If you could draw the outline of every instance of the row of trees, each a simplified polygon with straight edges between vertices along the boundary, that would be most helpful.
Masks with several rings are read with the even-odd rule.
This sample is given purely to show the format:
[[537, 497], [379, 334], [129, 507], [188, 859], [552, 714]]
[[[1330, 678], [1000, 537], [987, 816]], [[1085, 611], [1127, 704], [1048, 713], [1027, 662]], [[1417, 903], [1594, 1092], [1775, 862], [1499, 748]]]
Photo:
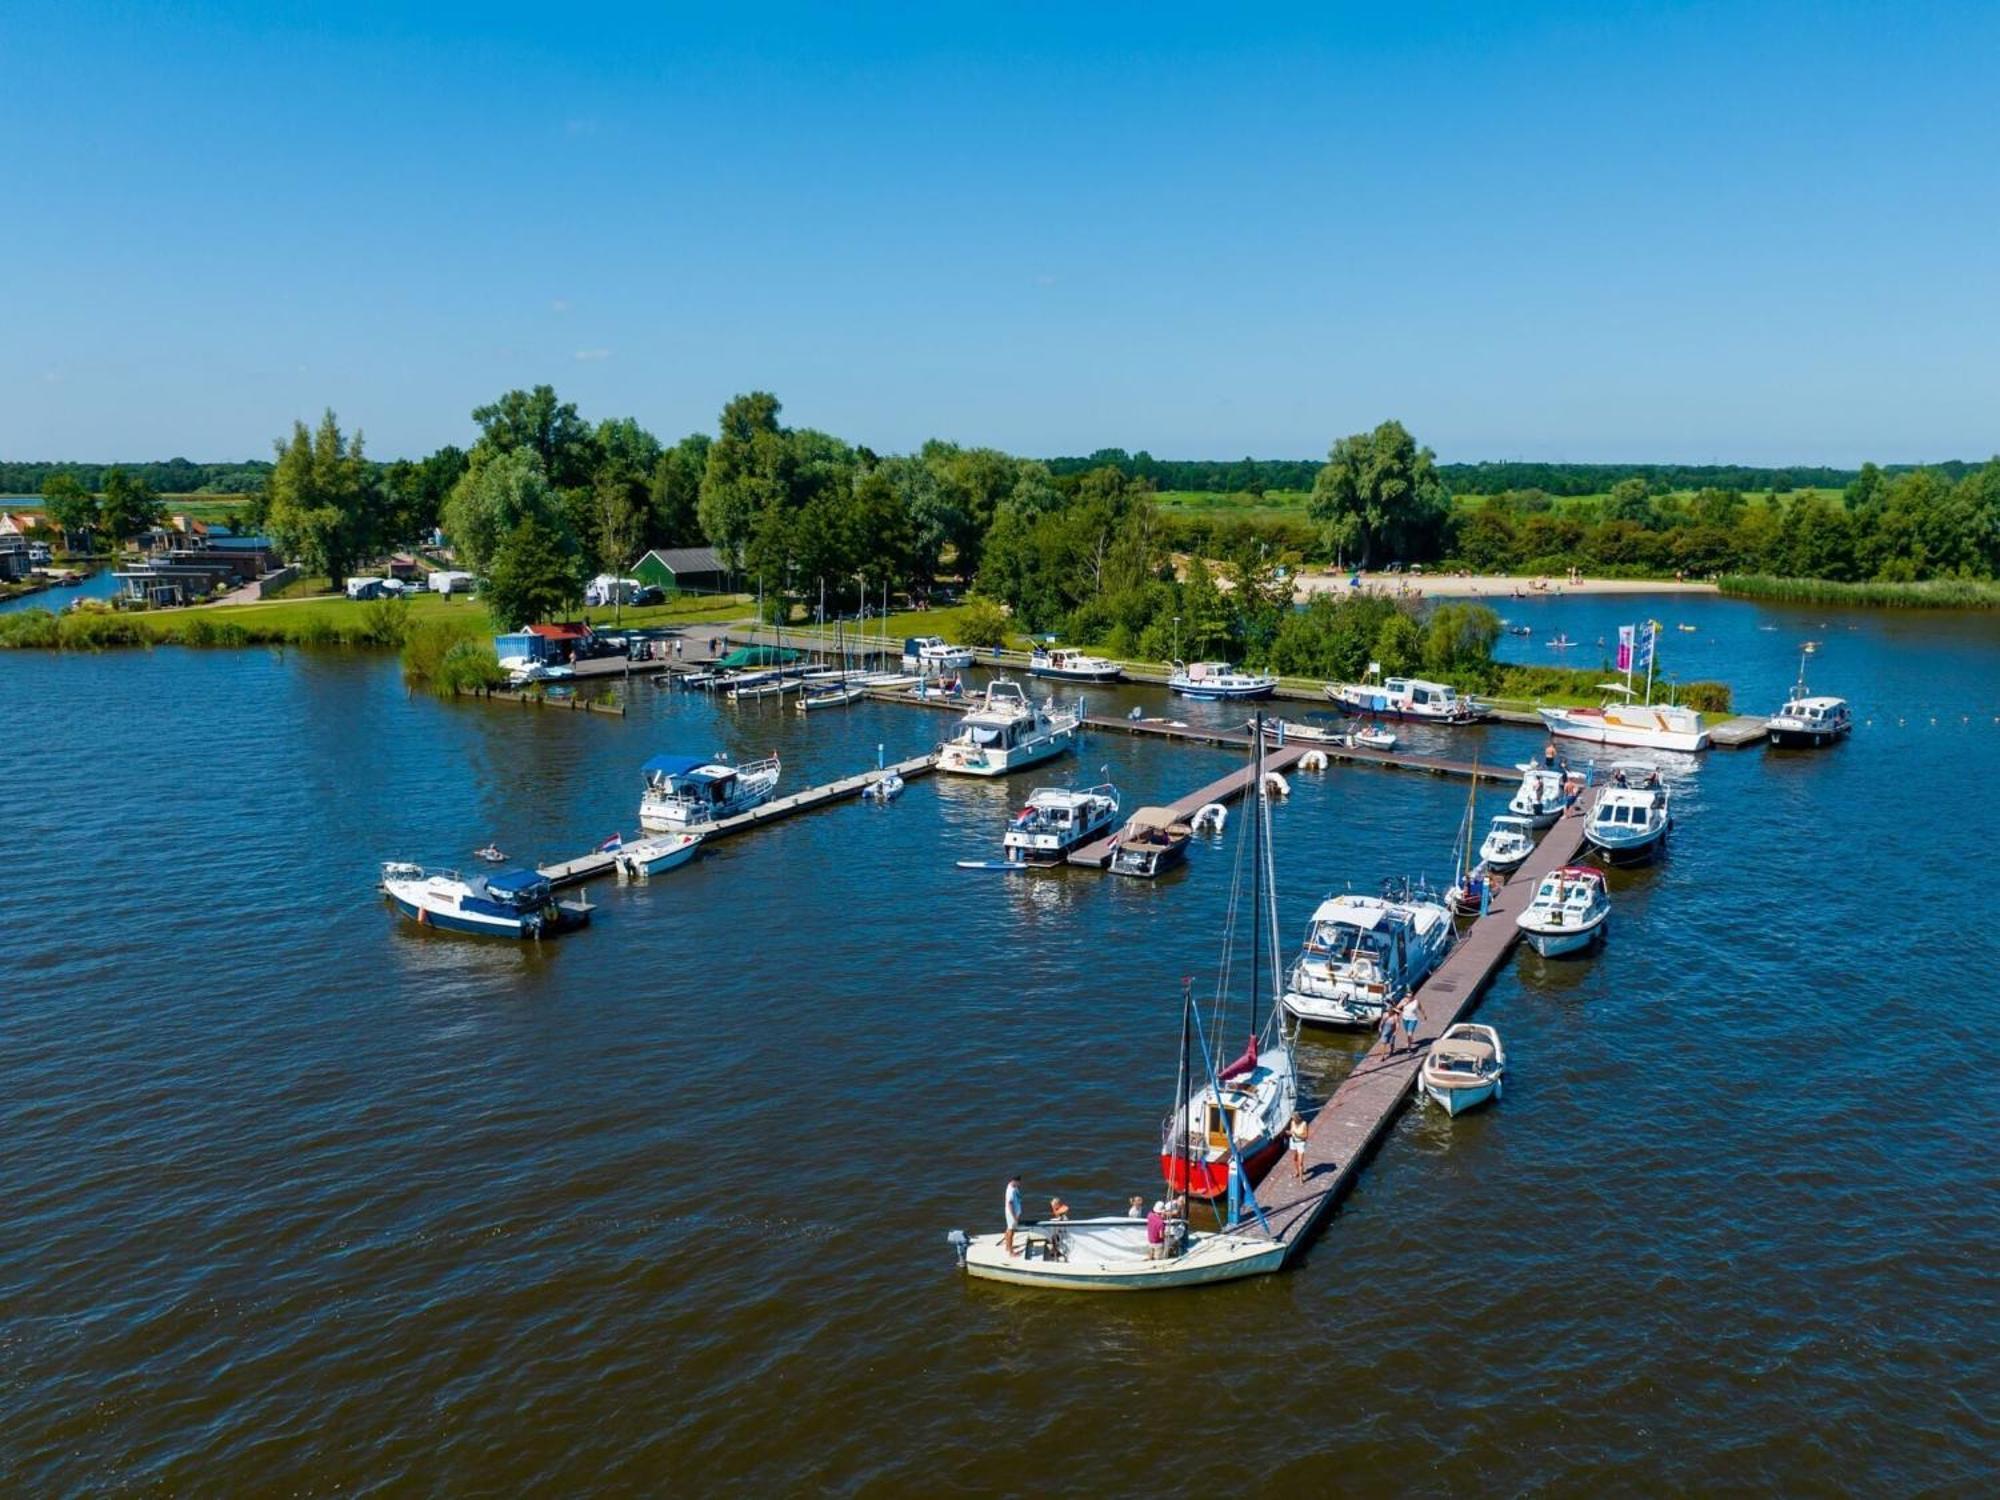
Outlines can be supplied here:
[[102, 536], [121, 541], [162, 523], [166, 508], [153, 486], [141, 475], [114, 465], [101, 470], [96, 491], [76, 475], [61, 471], [44, 477], [40, 485], [43, 507], [54, 526], [68, 536], [83, 539], [88, 546], [90, 539]]

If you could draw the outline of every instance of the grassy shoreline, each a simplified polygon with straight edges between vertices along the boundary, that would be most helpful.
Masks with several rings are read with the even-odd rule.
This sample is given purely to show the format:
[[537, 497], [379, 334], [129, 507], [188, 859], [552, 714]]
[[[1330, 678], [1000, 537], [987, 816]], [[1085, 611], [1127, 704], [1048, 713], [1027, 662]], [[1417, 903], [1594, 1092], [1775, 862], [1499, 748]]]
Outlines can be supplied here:
[[1866, 608], [1944, 609], [1988, 610], [2000, 608], [2000, 580], [1941, 579], [1918, 582], [1890, 582], [1844, 583], [1827, 580], [1776, 577], [1765, 575], [1726, 575], [1718, 580], [1720, 591], [1727, 596], [1779, 604], [1814, 604]]

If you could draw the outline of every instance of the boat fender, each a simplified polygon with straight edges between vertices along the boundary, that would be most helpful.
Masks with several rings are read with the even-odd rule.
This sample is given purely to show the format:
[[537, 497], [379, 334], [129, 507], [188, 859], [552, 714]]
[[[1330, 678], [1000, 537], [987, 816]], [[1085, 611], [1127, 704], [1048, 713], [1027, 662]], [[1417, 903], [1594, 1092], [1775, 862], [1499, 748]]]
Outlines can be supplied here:
[[1328, 765], [1328, 759], [1324, 751], [1312, 750], [1302, 757], [1299, 763], [1299, 769], [1309, 772], [1315, 772], [1324, 771]]
[[1281, 773], [1273, 771], [1265, 773], [1264, 786], [1267, 796], [1287, 797], [1290, 791], [1289, 783]]

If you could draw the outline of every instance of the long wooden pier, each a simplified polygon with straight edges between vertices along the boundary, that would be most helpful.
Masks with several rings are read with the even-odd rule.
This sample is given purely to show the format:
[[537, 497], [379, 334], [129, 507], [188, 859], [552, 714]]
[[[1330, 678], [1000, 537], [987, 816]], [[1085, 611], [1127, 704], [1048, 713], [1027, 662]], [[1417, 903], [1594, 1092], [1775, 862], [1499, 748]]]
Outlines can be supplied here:
[[1421, 1016], [1414, 1049], [1406, 1045], [1392, 1055], [1380, 1041], [1372, 1046], [1311, 1120], [1304, 1181], [1298, 1181], [1288, 1153], [1257, 1186], [1255, 1194], [1274, 1235], [1286, 1245], [1288, 1264], [1319, 1226], [1329, 1209], [1356, 1181], [1364, 1163], [1413, 1088], [1425, 1047], [1470, 1012], [1520, 937], [1516, 922], [1545, 874], [1576, 859], [1597, 789], [1586, 789], [1569, 812], [1547, 831], [1530, 857], [1513, 875], [1417, 993]]
[[[894, 764], [883, 770], [871, 770], [774, 799], [740, 814], [698, 826], [709, 842], [787, 818], [793, 815], [859, 796], [864, 789], [891, 771], [908, 781], [934, 772], [937, 756], [928, 754]], [[616, 852], [595, 852], [539, 868], [539, 872], [559, 889], [612, 874], [616, 867]]]
[[[1247, 765], [1188, 794], [1168, 805], [1179, 819], [1189, 819], [1202, 807], [1215, 802], [1227, 803], [1243, 795], [1250, 787], [1255, 772]], [[1108, 865], [1116, 846], [1119, 834], [1115, 833], [1077, 848], [1067, 856], [1070, 865], [1101, 869]], [[1291, 770], [1306, 753], [1306, 747], [1288, 746], [1268, 750], [1264, 759], [1265, 775]]]

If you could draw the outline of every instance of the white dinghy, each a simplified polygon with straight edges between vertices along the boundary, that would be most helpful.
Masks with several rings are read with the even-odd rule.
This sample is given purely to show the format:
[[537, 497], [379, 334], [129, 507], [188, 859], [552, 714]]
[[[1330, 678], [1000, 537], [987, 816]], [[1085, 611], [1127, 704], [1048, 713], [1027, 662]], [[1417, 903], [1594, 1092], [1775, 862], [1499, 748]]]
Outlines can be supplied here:
[[1461, 1022], [1450, 1027], [1429, 1049], [1419, 1073], [1420, 1094], [1445, 1108], [1451, 1117], [1501, 1096], [1504, 1088], [1505, 1054], [1497, 1031], [1486, 1025]]

